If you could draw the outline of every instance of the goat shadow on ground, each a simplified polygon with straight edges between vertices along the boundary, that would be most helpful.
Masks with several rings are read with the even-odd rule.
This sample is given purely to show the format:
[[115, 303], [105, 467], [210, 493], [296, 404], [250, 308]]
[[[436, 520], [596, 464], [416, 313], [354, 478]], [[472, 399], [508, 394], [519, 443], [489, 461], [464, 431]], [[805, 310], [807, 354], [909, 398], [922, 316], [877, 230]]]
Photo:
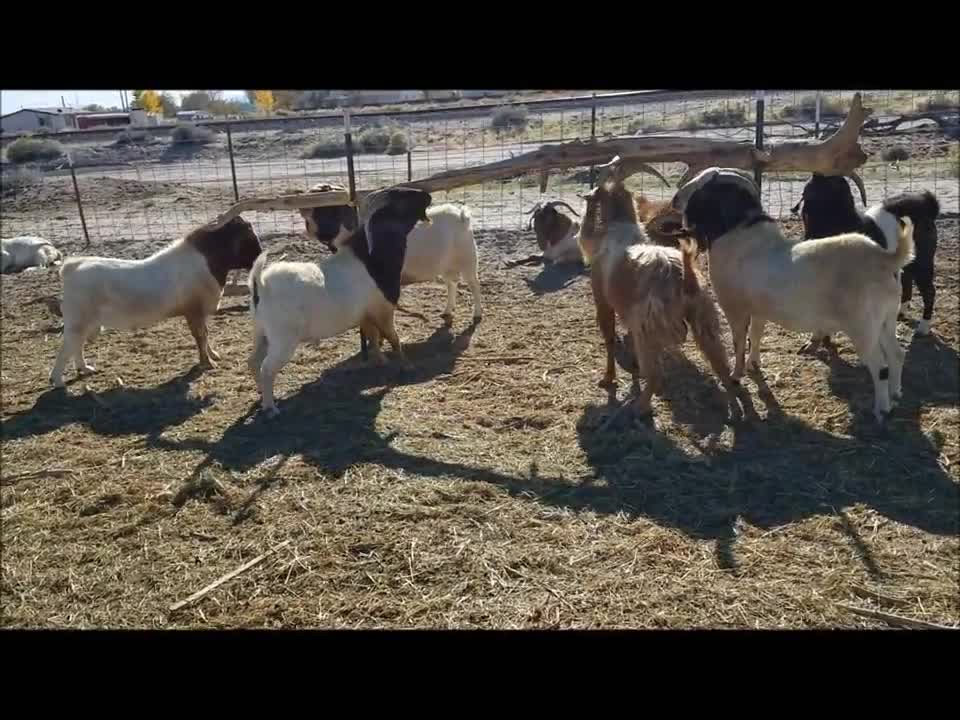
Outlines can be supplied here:
[[581, 263], [549, 263], [544, 265], [540, 273], [532, 278], [524, 277], [524, 281], [534, 295], [543, 295], [561, 290], [573, 284], [580, 278], [589, 275], [586, 267]]
[[64, 389], [52, 388], [41, 394], [31, 408], [12, 415], [0, 424], [0, 434], [4, 441], [27, 438], [45, 434], [74, 423], [86, 424], [95, 434], [107, 436], [142, 435], [155, 435], [170, 427], [180, 425], [215, 402], [215, 394], [199, 397], [189, 397], [191, 382], [201, 375], [202, 371], [196, 364], [191, 370], [160, 385], [148, 388], [116, 387], [96, 394], [102, 405], [88, 393], [69, 397]]
[[[898, 426], [902, 418], [915, 415], [924, 407], [943, 407], [956, 406], [960, 398], [960, 357], [955, 350], [934, 334], [924, 336], [914, 333], [907, 346], [902, 375], [902, 400], [891, 416], [890, 422]], [[825, 359], [829, 366], [828, 383], [832, 393], [850, 402], [860, 425], [868, 426], [873, 421], [873, 384], [866, 368], [855, 354], [847, 358], [832, 353]]]
[[[800, 420], [784, 415], [761, 374], [752, 376], [769, 411], [766, 420], [734, 424], [734, 443], [730, 449], [709, 448], [707, 461], [692, 461], [674, 441], [647, 425], [624, 432], [598, 429], [609, 408], [600, 405], [588, 406], [577, 426], [580, 443], [597, 478], [606, 481], [606, 487], [595, 484], [572, 492], [565, 502], [569, 506], [603, 512], [623, 511], [677, 529], [692, 537], [716, 541], [719, 565], [735, 570], [734, 543], [737, 518], [766, 530], [819, 515], [838, 515], [838, 530], [849, 538], [872, 575], [882, 574], [865, 543], [842, 513], [842, 508], [862, 502], [887, 518], [937, 535], [960, 535], [960, 487], [938, 464], [939, 447], [922, 433], [915, 415], [900, 422], [893, 434], [874, 429], [877, 438], [842, 438], [814, 428]], [[698, 411], [700, 406], [681, 397], [670, 402], [675, 418]]]
[[[415, 369], [407, 374], [395, 368], [358, 367], [355, 356], [325, 371], [320, 378], [280, 401], [281, 417], [268, 421], [253, 407], [226, 430], [221, 440], [152, 438], [147, 442], [162, 449], [199, 450], [206, 454], [193, 472], [194, 477], [215, 463], [229, 471], [244, 471], [274, 457], [298, 454], [328, 477], [337, 478], [357, 464], [374, 463], [421, 477], [441, 477], [493, 484], [518, 497], [548, 505], [603, 514], [625, 513], [677, 529], [691, 537], [715, 541], [719, 565], [736, 570], [735, 529], [739, 517], [759, 528], [773, 528], [817, 515], [837, 517], [838, 533], [852, 544], [871, 574], [882, 574], [868, 547], [842, 513], [842, 508], [861, 502], [893, 520], [939, 535], [958, 535], [959, 488], [937, 463], [937, 450], [914, 423], [897, 428], [896, 443], [881, 456], [869, 441], [834, 436], [781, 413], [771, 413], [766, 420], [735, 424], [732, 449], [707, 448], [707, 462], [691, 458], [671, 439], [639, 421], [631, 429], [598, 429], [611, 408], [599, 404], [586, 407], [577, 425], [579, 441], [597, 481], [576, 485], [565, 479], [541, 477], [532, 458], [528, 474], [511, 476], [493, 470], [411, 454], [392, 447], [398, 433], [379, 434], [375, 424], [384, 398], [393, 386], [422, 382], [452, 370], [460, 349], [442, 327], [429, 340], [405, 346]], [[680, 422], [690, 419], [693, 433], [711, 433], [727, 423], [722, 390], [702, 375], [694, 393], [673, 392], [668, 395], [669, 412]], [[234, 519], [237, 523], [256, 509], [249, 506], [275, 481], [275, 471], [262, 480]], [[679, 373], [700, 373], [690, 361], [677, 360]], [[778, 407], [773, 396], [766, 399], [768, 407]]]

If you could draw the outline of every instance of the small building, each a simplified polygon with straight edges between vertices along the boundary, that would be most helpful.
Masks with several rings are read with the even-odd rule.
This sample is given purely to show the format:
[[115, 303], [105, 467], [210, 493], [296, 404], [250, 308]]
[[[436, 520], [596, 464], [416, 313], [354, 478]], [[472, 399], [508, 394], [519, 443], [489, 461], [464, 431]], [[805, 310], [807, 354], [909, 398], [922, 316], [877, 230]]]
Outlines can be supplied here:
[[0, 116], [0, 131], [4, 134], [14, 134], [38, 132], [56, 132], [64, 130], [72, 130], [77, 128], [77, 117], [82, 111], [76, 108], [68, 107], [51, 107], [49, 108], [25, 108]]
[[203, 120], [212, 119], [213, 117], [211, 113], [205, 111], [195, 110], [181, 110], [176, 113], [176, 120], [179, 122], [191, 122], [199, 120]]
[[82, 115], [77, 118], [77, 128], [83, 130], [98, 127], [114, 127], [127, 126], [131, 124], [130, 112], [110, 112], [108, 113], [93, 113]]

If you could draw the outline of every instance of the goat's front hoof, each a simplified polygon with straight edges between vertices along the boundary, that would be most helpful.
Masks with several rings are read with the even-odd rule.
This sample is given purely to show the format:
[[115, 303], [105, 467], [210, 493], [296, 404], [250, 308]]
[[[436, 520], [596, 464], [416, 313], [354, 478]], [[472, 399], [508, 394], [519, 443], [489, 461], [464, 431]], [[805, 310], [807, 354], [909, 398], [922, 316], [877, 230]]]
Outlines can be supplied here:
[[919, 335], [926, 336], [930, 334], [930, 325], [929, 321], [925, 319], [921, 319], [917, 325], [915, 332]]
[[599, 381], [597, 387], [605, 389], [616, 389], [618, 385], [615, 377], [606, 376]]
[[263, 406], [263, 413], [267, 419], [273, 419], [279, 416], [280, 412], [276, 405], [272, 405], [268, 406]]
[[760, 374], [761, 370], [761, 365], [759, 359], [755, 360], [748, 360], [747, 365], [747, 372], [751, 374]]
[[442, 321], [443, 320], [445, 325], [449, 327], [453, 325], [453, 317], [452, 313], [445, 312], [441, 314]]
[[51, 377], [50, 382], [53, 387], [59, 389], [65, 389], [65, 384], [62, 376], [57, 378]]
[[474, 325], [479, 324], [482, 320], [482, 314], [476, 313], [478, 314], [474, 314], [472, 321]]
[[197, 366], [202, 370], [211, 370], [217, 367], [216, 363], [212, 359], [208, 359], [200, 361]]
[[903, 312], [899, 312], [897, 316], [897, 320], [900, 321], [904, 321], [907, 319], [905, 314]]

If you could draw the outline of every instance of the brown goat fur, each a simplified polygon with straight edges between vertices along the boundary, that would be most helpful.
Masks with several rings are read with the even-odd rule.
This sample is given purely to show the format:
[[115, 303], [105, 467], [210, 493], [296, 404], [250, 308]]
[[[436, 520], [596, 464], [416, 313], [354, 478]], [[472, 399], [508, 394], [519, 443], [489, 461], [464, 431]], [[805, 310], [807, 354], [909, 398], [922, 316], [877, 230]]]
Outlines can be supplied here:
[[639, 219], [633, 196], [618, 182], [606, 182], [586, 196], [587, 207], [579, 240], [584, 260], [589, 266], [598, 327], [606, 347], [606, 368], [600, 387], [616, 388], [616, 372], [614, 358], [615, 336], [615, 318], [619, 317], [629, 330], [637, 362], [632, 374], [635, 388], [639, 386], [639, 375], [646, 377], [646, 385], [635, 401], [639, 412], [649, 413], [652, 396], [660, 391], [663, 381], [661, 361], [664, 350], [684, 344], [689, 328], [700, 350], [726, 388], [732, 388], [726, 350], [722, 343], [718, 309], [693, 264], [694, 248], [687, 242], [679, 249], [651, 244]]

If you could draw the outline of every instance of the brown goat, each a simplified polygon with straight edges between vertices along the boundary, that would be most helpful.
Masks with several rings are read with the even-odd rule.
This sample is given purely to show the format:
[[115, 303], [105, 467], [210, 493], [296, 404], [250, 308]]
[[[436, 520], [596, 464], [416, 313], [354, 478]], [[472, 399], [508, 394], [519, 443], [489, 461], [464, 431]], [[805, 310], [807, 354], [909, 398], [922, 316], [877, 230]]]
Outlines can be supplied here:
[[725, 388], [732, 389], [727, 353], [722, 343], [718, 309], [693, 264], [694, 248], [685, 241], [680, 249], [652, 244], [639, 218], [636, 200], [618, 179], [605, 181], [584, 197], [588, 204], [578, 240], [584, 261], [589, 267], [598, 327], [606, 345], [606, 371], [599, 385], [611, 389], [617, 387], [614, 357], [616, 316], [629, 328], [637, 363], [632, 372], [634, 389], [639, 391], [639, 375], [646, 377], [646, 384], [635, 400], [635, 407], [643, 414], [650, 413], [652, 395], [661, 391], [663, 379], [661, 361], [664, 350], [684, 344], [689, 328], [697, 345]]

